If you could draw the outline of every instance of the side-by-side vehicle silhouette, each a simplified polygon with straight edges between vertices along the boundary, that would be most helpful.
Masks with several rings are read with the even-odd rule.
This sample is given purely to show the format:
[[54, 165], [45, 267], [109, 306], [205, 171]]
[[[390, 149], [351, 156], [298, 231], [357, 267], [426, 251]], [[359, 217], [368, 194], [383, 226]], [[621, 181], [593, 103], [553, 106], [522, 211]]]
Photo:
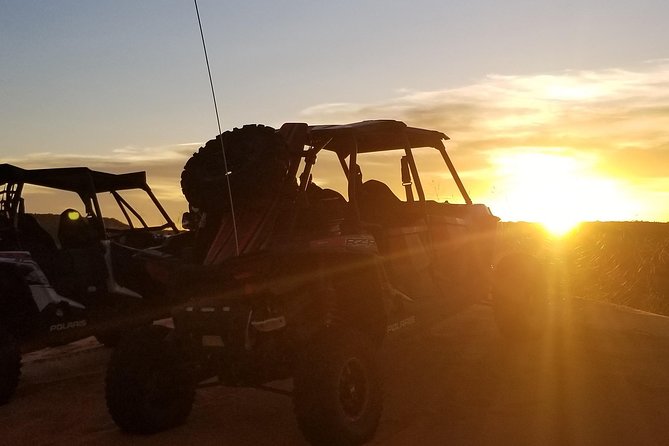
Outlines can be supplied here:
[[[314, 444], [359, 444], [371, 439], [376, 430], [382, 410], [382, 395], [376, 355], [382, 343], [414, 333], [471, 304], [487, 300], [493, 293], [495, 312], [501, 331], [512, 338], [524, 336], [534, 328], [536, 304], [542, 296], [537, 265], [529, 258], [515, 253], [501, 258], [494, 253], [497, 219], [485, 205], [473, 203], [442, 143], [449, 138], [441, 132], [410, 127], [399, 121], [381, 120], [341, 125], [285, 124], [278, 130], [255, 124], [224, 133], [200, 148], [186, 164], [180, 184], [191, 208], [183, 221], [191, 230], [174, 238], [171, 250], [151, 249], [137, 253], [150, 282], [161, 283], [160, 288], [191, 299], [173, 310], [174, 329], [158, 326], [146, 327], [123, 339], [113, 354], [106, 376], [106, 399], [111, 416], [124, 431], [146, 433], [157, 432], [183, 422], [190, 413], [198, 383], [261, 387], [275, 380], [293, 378], [294, 409], [301, 431]], [[427, 198], [423, 178], [433, 172], [454, 184], [460, 203], [438, 202]], [[429, 153], [428, 173], [418, 168], [418, 153]], [[381, 181], [375, 176], [380, 172], [395, 172], [394, 179]]]
[[[174, 302], [165, 302], [166, 294], [137, 263], [136, 253], [146, 247], [165, 245], [169, 235], [177, 232], [177, 228], [147, 185], [145, 173], [111, 174], [83, 168], [24, 169], [4, 163], [0, 167], [0, 402], [7, 402], [18, 384], [21, 362], [21, 353], [51, 345], [62, 344], [93, 335], [106, 344], [114, 344], [121, 330], [146, 324], [155, 319], [169, 315]], [[30, 213], [31, 200], [52, 203], [69, 202], [71, 206], [54, 215], [37, 215]], [[138, 211], [137, 201], [145, 208], [151, 206], [162, 221], [152, 225]], [[114, 207], [117, 215], [124, 217], [125, 222], [103, 217], [111, 212], [109, 205]], [[25, 194], [31, 187], [33, 194]]]

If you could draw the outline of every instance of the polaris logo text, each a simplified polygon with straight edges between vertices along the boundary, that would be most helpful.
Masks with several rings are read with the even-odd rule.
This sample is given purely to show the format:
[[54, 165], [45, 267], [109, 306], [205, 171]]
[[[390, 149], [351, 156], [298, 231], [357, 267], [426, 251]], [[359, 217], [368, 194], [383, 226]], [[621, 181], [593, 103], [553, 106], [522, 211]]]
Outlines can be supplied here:
[[51, 325], [49, 330], [50, 332], [67, 330], [70, 329], [75, 328], [79, 328], [87, 326], [87, 321], [85, 320], [77, 320], [79, 321], [74, 321], [66, 323], [62, 323]]
[[394, 332], [415, 324], [416, 320], [415, 316], [410, 316], [410, 317], [402, 320], [398, 322], [391, 324], [387, 326], [387, 333], [389, 333]]
[[347, 238], [345, 241], [346, 246], [349, 247], [371, 247], [376, 245], [376, 243], [374, 239], [368, 238]]

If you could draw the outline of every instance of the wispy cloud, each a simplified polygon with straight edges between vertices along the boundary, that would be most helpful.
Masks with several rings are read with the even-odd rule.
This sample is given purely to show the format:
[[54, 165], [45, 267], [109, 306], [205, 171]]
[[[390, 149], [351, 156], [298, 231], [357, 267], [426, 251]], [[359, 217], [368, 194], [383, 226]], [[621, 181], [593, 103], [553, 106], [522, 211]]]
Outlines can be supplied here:
[[[125, 173], [135, 171], [147, 171], [147, 175], [150, 186], [170, 215], [177, 220], [181, 213], [186, 210], [186, 202], [182, 195], [180, 187], [180, 175], [186, 160], [203, 144], [195, 142], [153, 147], [125, 147], [116, 149], [107, 155], [60, 154], [47, 152], [27, 154], [19, 157], [9, 158], [3, 158], [3, 162], [15, 164], [25, 168], [65, 167], [78, 166], [85, 166], [95, 170], [114, 173]], [[47, 197], [40, 200], [33, 201], [33, 208], [35, 212], [54, 212], [58, 210]]]
[[[568, 71], [552, 74], [517, 76], [490, 75], [471, 85], [435, 91], [408, 91], [383, 102], [320, 104], [304, 110], [303, 115], [308, 122], [347, 122], [365, 119], [386, 118], [403, 120], [411, 125], [438, 129], [446, 132], [453, 139], [449, 143], [457, 165], [468, 179], [468, 186], [485, 199], [495, 190], [500, 194], [500, 173], [496, 168], [496, 161], [501, 155], [522, 152], [560, 153], [575, 159], [602, 177], [615, 178], [617, 182], [636, 191], [639, 200], [647, 202], [646, 211], [630, 218], [669, 219], [669, 211], [666, 207], [651, 209], [651, 202], [667, 198], [669, 154], [669, 60], [649, 61], [640, 71], [615, 68], [593, 71]], [[480, 178], [480, 173], [488, 171], [487, 179]]]
[[471, 146], [475, 149], [495, 149], [518, 145], [540, 138], [546, 144], [555, 146], [567, 139], [571, 144], [582, 142], [579, 146], [589, 147], [592, 140], [600, 140], [608, 148], [646, 147], [668, 142], [669, 130], [665, 124], [669, 123], [669, 60], [647, 65], [646, 71], [632, 71], [617, 69], [594, 71], [570, 71], [549, 75], [515, 76], [491, 75], [474, 84], [458, 88], [435, 91], [414, 92], [378, 103], [341, 103], [316, 105], [303, 111], [303, 115], [308, 122], [326, 122], [381, 118], [402, 119], [413, 125], [444, 129], [461, 146]]
[[[378, 118], [403, 120], [410, 125], [443, 130], [452, 138], [448, 145], [455, 162], [473, 195], [482, 201], [513, 200], [503, 188], [503, 173], [499, 168], [499, 158], [509, 154], [530, 152], [569, 156], [593, 173], [614, 181], [634, 194], [646, 210], [630, 217], [642, 219], [669, 219], [669, 211], [664, 204], [669, 196], [669, 176], [666, 171], [669, 161], [669, 59], [647, 62], [641, 69], [631, 70], [616, 68], [593, 71], [573, 71], [536, 75], [489, 75], [470, 85], [434, 91], [399, 90], [396, 97], [373, 103], [325, 103], [312, 106], [302, 112], [303, 119], [311, 124], [327, 123], [331, 124]], [[121, 147], [106, 155], [35, 153], [4, 161], [30, 167], [85, 165], [95, 169], [117, 172], [147, 170], [152, 187], [164, 196], [173, 212], [179, 212], [185, 207], [179, 185], [181, 169], [188, 158], [202, 143], [184, 142], [162, 147]], [[651, 205], [661, 201], [661, 206]]]

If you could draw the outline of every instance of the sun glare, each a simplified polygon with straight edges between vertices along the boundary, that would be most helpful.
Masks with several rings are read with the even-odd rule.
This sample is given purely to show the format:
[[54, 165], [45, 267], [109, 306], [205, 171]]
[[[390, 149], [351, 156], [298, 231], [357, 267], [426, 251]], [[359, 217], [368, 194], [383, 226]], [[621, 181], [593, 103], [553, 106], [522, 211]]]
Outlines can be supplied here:
[[495, 187], [496, 195], [492, 200], [496, 213], [505, 221], [528, 221], [541, 223], [548, 231], [557, 236], [564, 235], [583, 221], [629, 219], [631, 206], [619, 184], [612, 180], [604, 178], [591, 171], [587, 162], [563, 155], [558, 150], [554, 153], [536, 152], [523, 152], [504, 155], [494, 159], [500, 183]]
[[552, 234], [558, 236], [562, 236], [566, 234], [576, 227], [581, 221], [577, 218], [570, 218], [567, 216], [561, 216], [547, 221], [541, 222], [544, 227]]

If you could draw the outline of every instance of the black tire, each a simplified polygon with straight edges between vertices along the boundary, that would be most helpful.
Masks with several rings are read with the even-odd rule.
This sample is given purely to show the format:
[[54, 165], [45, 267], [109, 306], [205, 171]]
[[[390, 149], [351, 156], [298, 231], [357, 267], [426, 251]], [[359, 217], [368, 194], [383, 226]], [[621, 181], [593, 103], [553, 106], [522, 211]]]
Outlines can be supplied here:
[[4, 329], [0, 328], [0, 405], [6, 404], [12, 397], [18, 385], [21, 371], [21, 353], [17, 342], [13, 336]]
[[537, 259], [525, 254], [511, 254], [501, 260], [495, 269], [493, 288], [493, 306], [495, 321], [502, 335], [510, 341], [521, 341], [539, 339], [544, 334], [548, 319], [548, 313], [549, 305], [545, 269]]
[[284, 140], [273, 128], [260, 125], [247, 125], [224, 133], [218, 137], [209, 141], [188, 160], [181, 175], [181, 185], [182, 191], [191, 208], [203, 212], [220, 214], [229, 210], [229, 199], [220, 137], [222, 137], [226, 155], [227, 167], [230, 174], [230, 183], [236, 206], [244, 204], [245, 198], [256, 199], [274, 191], [286, 176], [288, 165], [288, 150]]
[[368, 337], [361, 333], [351, 329], [341, 327], [326, 329], [312, 340], [299, 360], [294, 372], [294, 409], [300, 429], [307, 440], [313, 445], [360, 445], [372, 439], [377, 429], [382, 410], [383, 399], [381, 382], [374, 345]]
[[195, 391], [195, 381], [183, 349], [176, 340], [171, 339], [172, 330], [162, 326], [150, 326], [130, 332], [125, 335], [112, 355], [106, 377], [106, 401], [109, 412], [116, 424], [124, 431], [133, 433], [150, 434], [165, 430], [183, 423], [190, 413], [194, 401]]

